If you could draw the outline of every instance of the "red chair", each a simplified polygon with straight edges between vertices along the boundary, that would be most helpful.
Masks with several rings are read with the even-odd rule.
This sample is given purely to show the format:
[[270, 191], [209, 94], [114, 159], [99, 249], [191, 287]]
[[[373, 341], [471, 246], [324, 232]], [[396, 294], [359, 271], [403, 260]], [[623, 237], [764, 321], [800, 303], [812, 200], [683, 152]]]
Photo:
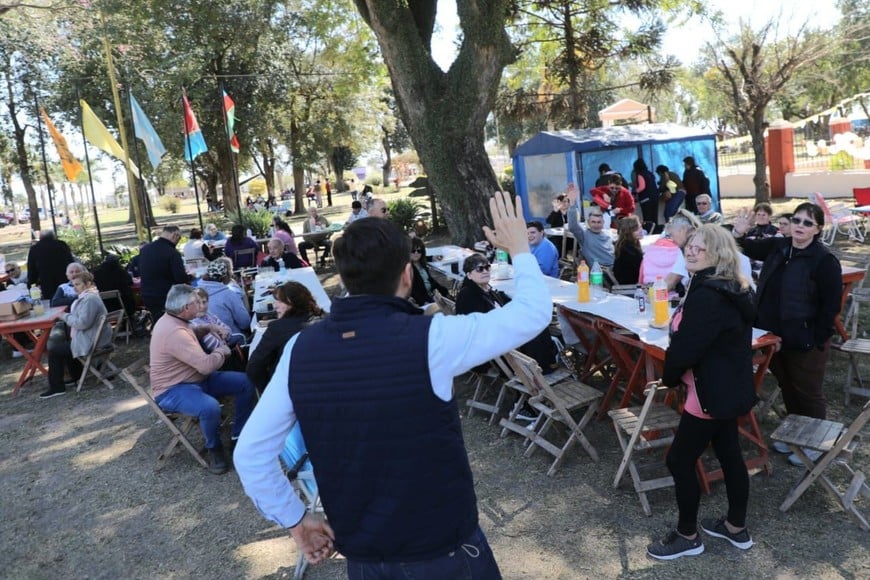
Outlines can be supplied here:
[[[855, 202], [855, 207], [866, 206], [870, 206], [870, 187], [863, 187], [859, 188], [853, 188], [853, 195]], [[870, 212], [861, 212], [866, 217], [870, 217]]]

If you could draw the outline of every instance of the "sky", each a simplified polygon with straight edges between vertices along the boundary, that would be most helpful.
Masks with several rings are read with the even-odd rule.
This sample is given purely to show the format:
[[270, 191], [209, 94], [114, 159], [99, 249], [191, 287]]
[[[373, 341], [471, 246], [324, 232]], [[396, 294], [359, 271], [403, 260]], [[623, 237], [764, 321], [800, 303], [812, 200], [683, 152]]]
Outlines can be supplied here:
[[[759, 26], [775, 16], [780, 15], [784, 33], [794, 32], [801, 23], [809, 20], [812, 25], [822, 28], [828, 28], [840, 18], [835, 0], [707, 0], [708, 8], [722, 10], [729, 30], [736, 31], [741, 18]], [[671, 27], [666, 37], [663, 47], [663, 53], [675, 55], [685, 65], [692, 64], [706, 42], [714, 37], [709, 25], [693, 21], [678, 27]], [[442, 69], [447, 70], [455, 54], [454, 42], [459, 25], [455, 0], [438, 0], [437, 25], [438, 29], [433, 40], [433, 57]]]

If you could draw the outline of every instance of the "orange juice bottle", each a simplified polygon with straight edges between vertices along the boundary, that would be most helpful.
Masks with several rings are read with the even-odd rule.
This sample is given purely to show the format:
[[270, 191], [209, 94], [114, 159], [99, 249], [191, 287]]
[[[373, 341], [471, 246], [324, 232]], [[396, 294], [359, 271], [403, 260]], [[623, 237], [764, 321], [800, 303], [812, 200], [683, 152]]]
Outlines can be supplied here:
[[590, 271], [584, 260], [581, 260], [580, 266], [578, 267], [577, 274], [578, 296], [578, 302], [590, 302]]
[[668, 302], [668, 290], [667, 285], [662, 276], [657, 276], [653, 287], [654, 291], [653, 311], [654, 315], [654, 324], [657, 326], [663, 326], [668, 320], [669, 315]]

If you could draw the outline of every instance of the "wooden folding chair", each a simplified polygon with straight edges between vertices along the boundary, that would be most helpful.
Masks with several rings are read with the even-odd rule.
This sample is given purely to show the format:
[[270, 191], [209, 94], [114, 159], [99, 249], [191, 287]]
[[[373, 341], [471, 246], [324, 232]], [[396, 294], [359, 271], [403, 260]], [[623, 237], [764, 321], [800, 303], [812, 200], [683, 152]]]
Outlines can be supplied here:
[[111, 362], [111, 357], [114, 352], [114, 342], [110, 343], [107, 347], [98, 348], [99, 337], [104, 328], [113, 328], [111, 323], [116, 323], [124, 316], [124, 310], [119, 310], [99, 317], [98, 324], [100, 330], [87, 355], [83, 357], [76, 357], [83, 367], [81, 375], [78, 381], [76, 391], [79, 392], [89, 375], [94, 376], [110, 389], [114, 389], [114, 385], [110, 380], [119, 374], [119, 368]]
[[[547, 476], [553, 476], [575, 444], [579, 443], [593, 460], [598, 462], [598, 453], [583, 433], [583, 429], [587, 426], [595, 412], [601, 393], [595, 389], [578, 381], [572, 380], [565, 380], [551, 384], [545, 377], [536, 361], [518, 351], [511, 351], [507, 356], [517, 373], [517, 377], [526, 387], [531, 394], [529, 405], [538, 411], [539, 416], [531, 428], [522, 429], [522, 434], [529, 440], [524, 457], [529, 457], [540, 447], [555, 457], [547, 472]], [[567, 439], [560, 446], [545, 437], [556, 422], [564, 425], [568, 431]], [[540, 429], [534, 428], [542, 422]], [[579, 420], [575, 420], [575, 415], [579, 415]]]
[[444, 315], [455, 315], [456, 312], [455, 301], [447, 297], [442, 296], [440, 292], [436, 290], [433, 295], [436, 303], [439, 307], [441, 311]]
[[492, 404], [482, 400], [487, 387], [480, 380], [472, 397], [466, 400], [466, 405], [469, 407], [467, 417], [471, 418], [476, 410], [485, 412], [490, 414], [489, 420], [489, 424], [493, 425], [497, 419], [507, 393], [514, 383], [518, 380], [509, 366], [504, 360], [501, 355], [490, 361], [490, 368], [495, 373], [495, 377], [492, 381], [489, 386], [494, 385], [497, 381], [501, 380], [501, 384], [495, 400]]
[[[673, 477], [665, 471], [665, 475], [660, 475], [665, 462], [661, 456], [650, 459], [647, 452], [669, 447], [680, 421], [680, 415], [676, 410], [665, 402], [656, 402], [656, 397], [661, 396], [666, 400], [671, 390], [657, 381], [646, 384], [644, 403], [642, 407], [621, 408], [608, 411], [613, 423], [623, 454], [622, 458], [613, 482], [614, 488], [618, 488], [627, 469], [631, 477], [645, 514], [651, 516], [651, 509], [646, 495], [649, 491], [674, 486]], [[653, 476], [645, 479], [646, 474]]]
[[101, 299], [109, 312], [111, 313], [117, 310], [121, 310], [121, 316], [119, 320], [112, 320], [113, 336], [113, 344], [118, 338], [125, 337], [125, 343], [129, 345], [130, 337], [132, 334], [132, 322], [126, 314], [125, 306], [119, 290], [107, 290], [99, 293]]
[[167, 413], [160, 408], [151, 395], [145, 381], [149, 381], [149, 367], [145, 358], [140, 358], [129, 366], [121, 370], [121, 375], [146, 401], [151, 410], [157, 417], [172, 433], [172, 437], [157, 459], [157, 469], [162, 468], [169, 457], [180, 443], [203, 468], [207, 468], [208, 464], [199, 451], [193, 446], [188, 438], [189, 431], [198, 425], [198, 421], [196, 417], [174, 413]]
[[[854, 503], [859, 494], [870, 501], [870, 489], [862, 472], [853, 470], [849, 463], [859, 443], [859, 434], [870, 419], [870, 400], [848, 428], [841, 423], [797, 415], [789, 415], [770, 437], [774, 440], [784, 442], [800, 459], [807, 469], [792, 489], [779, 509], [785, 513], [803, 493], [818, 479], [848, 514], [855, 519], [860, 527], [866, 531], [870, 531], [870, 525], [867, 518]], [[852, 478], [843, 492], [825, 473], [834, 465], [841, 465]], [[814, 462], [804, 451], [808, 449], [823, 453]]]
[[851, 394], [870, 398], [870, 385], [865, 385], [860, 372], [860, 358], [870, 359], [870, 339], [863, 337], [859, 330], [859, 309], [861, 304], [870, 304], [870, 291], [863, 287], [852, 290], [851, 303], [846, 319], [851, 323], [850, 337], [838, 349], [847, 354], [849, 360], [844, 387], [845, 404], [849, 406]]
[[[234, 253], [233, 262], [234, 269], [256, 267], [256, 255], [257, 251], [256, 248], [246, 248], [248, 249], [238, 250]], [[239, 258], [248, 258], [248, 260]]]

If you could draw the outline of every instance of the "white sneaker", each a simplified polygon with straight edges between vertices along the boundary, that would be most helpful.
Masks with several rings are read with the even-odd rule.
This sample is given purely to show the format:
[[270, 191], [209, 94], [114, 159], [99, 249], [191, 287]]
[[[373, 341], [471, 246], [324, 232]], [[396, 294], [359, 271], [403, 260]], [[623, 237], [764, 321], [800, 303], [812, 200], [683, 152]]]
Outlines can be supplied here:
[[[806, 456], [812, 461], [815, 462], [822, 454], [823, 452], [804, 448], [803, 451]], [[788, 459], [789, 463], [796, 466], [804, 466], [804, 464], [801, 460], [796, 454], [791, 454]]]
[[16, 350], [12, 352], [12, 358], [22, 358], [23, 356], [23, 355], [20, 351]]

